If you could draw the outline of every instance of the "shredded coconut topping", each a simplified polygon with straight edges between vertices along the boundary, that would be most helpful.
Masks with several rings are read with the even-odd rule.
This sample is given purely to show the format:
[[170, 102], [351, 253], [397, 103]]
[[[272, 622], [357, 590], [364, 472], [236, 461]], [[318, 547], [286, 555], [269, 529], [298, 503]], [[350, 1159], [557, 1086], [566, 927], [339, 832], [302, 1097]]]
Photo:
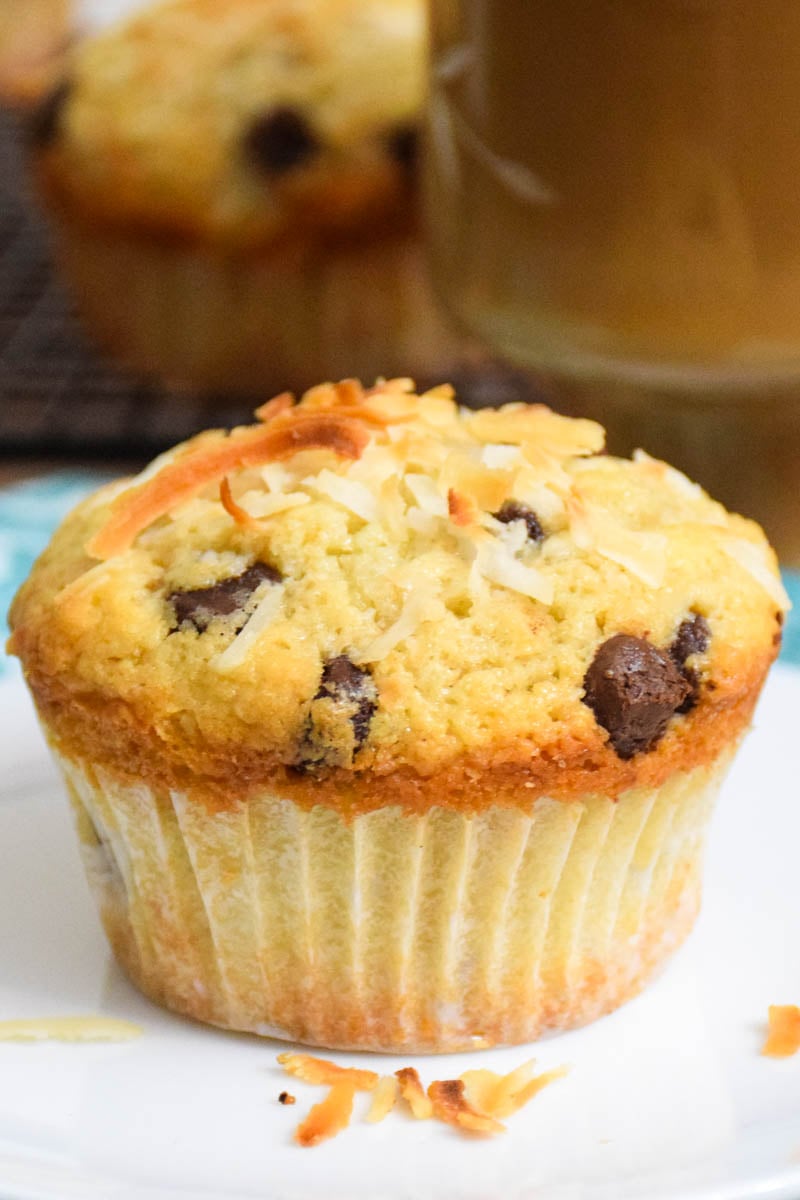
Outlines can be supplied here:
[[273, 622], [280, 611], [283, 600], [284, 586], [280, 584], [270, 584], [244, 627], [227, 648], [211, 660], [211, 665], [217, 672], [224, 674], [234, 670], [246, 659], [256, 642], [262, 634]]
[[[560, 561], [575, 553], [606, 558], [655, 590], [666, 581], [668, 538], [647, 514], [637, 517], [644, 529], [618, 503], [613, 513], [586, 497], [607, 468], [590, 458], [603, 449], [603, 430], [595, 422], [561, 417], [540, 405], [513, 404], [474, 412], [458, 408], [448, 386], [415, 397], [410, 379], [384, 381], [367, 390], [354, 380], [314, 387], [297, 404], [287, 392], [259, 408], [257, 426], [204, 434], [159, 459], [111, 501], [109, 518], [86, 546], [89, 553], [104, 560], [119, 556], [155, 523], [181, 518], [202, 525], [221, 504], [244, 535], [264, 536], [266, 520], [325, 498], [401, 545], [412, 540], [416, 574], [396, 583], [403, 595], [398, 616], [357, 653], [359, 663], [378, 662], [427, 623], [445, 616], [441, 582], [433, 586], [418, 564], [431, 550], [452, 560], [436, 576], [447, 581], [447, 595], [484, 598], [490, 586], [510, 590], [546, 607], [554, 604]], [[679, 472], [640, 451], [634, 456], [639, 480], [648, 476], [674, 493], [676, 522], [681, 511], [709, 526], [709, 534], [784, 609], [789, 601], [773, 569], [766, 546], [728, 535], [725, 512]], [[231, 645], [213, 660], [217, 671], [237, 668], [280, 609], [283, 590], [272, 586]], [[525, 519], [497, 519], [508, 505], [526, 508], [544, 536], [532, 538]]]
[[0, 1021], [0, 1041], [16, 1041], [20, 1042], [39, 1041], [88, 1042], [119, 1042], [132, 1040], [141, 1036], [142, 1028], [125, 1020], [103, 1017], [70, 1016], [66, 1017], [13, 1019]]
[[591, 510], [584, 503], [577, 489], [573, 489], [567, 503], [573, 540], [579, 549], [590, 552], [594, 551], [621, 566], [635, 575], [651, 588], [658, 588], [663, 584], [666, 572], [667, 537], [661, 534], [626, 529], [609, 514], [595, 508]]
[[432, 589], [421, 588], [408, 596], [397, 620], [362, 651], [353, 656], [355, 662], [366, 664], [382, 660], [396, 646], [414, 635], [424, 622], [440, 620], [446, 613], [445, 605]]
[[324, 467], [316, 476], [303, 480], [304, 485], [320, 492], [349, 510], [367, 522], [380, 520], [380, 510], [375, 497], [368, 487], [357, 481], [336, 474]]
[[724, 538], [721, 544], [726, 553], [744, 569], [770, 596], [783, 613], [790, 610], [791, 604], [788, 594], [770, 565], [769, 552], [766, 546], [743, 539], [735, 538]]
[[476, 564], [478, 572], [488, 581], [520, 593], [549, 606], [553, 602], [554, 590], [553, 581], [534, 567], [523, 564], [502, 540], [487, 540], [478, 544]]

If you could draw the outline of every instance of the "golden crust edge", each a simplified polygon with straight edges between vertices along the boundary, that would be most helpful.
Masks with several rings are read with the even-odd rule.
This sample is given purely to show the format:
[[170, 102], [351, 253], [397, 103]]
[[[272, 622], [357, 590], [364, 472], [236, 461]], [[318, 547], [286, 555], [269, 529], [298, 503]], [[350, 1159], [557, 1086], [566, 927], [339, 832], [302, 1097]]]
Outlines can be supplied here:
[[[616, 756], [599, 725], [585, 739], [568, 734], [537, 747], [524, 743], [485, 746], [462, 754], [426, 772], [393, 759], [378, 748], [361, 753], [355, 769], [337, 768], [320, 778], [299, 775], [276, 750], [258, 750], [235, 743], [171, 744], [160, 737], [153, 721], [147, 721], [123, 700], [98, 692], [74, 690], [46, 670], [46, 664], [26, 663], [26, 678], [46, 732], [68, 758], [85, 761], [126, 783], [145, 782], [158, 792], [180, 792], [214, 812], [238, 807], [250, 797], [269, 789], [307, 809], [322, 804], [350, 818], [392, 805], [417, 814], [440, 806], [463, 812], [478, 812], [496, 806], [527, 810], [541, 796], [568, 802], [593, 794], [615, 798], [637, 787], [658, 787], [674, 773], [711, 764], [738, 742], [746, 731], [776, 649], [772, 644], [743, 662], [729, 662], [713, 691], [707, 686], [693, 712], [674, 719], [658, 746], [624, 761]], [[236, 778], [236, 791], [231, 790], [230, 779]]]

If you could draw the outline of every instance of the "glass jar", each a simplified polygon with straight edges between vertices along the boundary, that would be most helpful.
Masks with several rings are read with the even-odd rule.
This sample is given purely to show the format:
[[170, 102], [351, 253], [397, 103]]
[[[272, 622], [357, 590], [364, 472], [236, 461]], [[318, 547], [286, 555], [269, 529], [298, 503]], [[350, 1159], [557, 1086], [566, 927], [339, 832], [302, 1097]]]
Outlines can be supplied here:
[[434, 0], [426, 205], [435, 282], [444, 302], [460, 323], [503, 356], [555, 379], [561, 405], [602, 418], [620, 450], [639, 443], [689, 469], [725, 501], [763, 520], [784, 554], [800, 563], [800, 8], [799, 0]]

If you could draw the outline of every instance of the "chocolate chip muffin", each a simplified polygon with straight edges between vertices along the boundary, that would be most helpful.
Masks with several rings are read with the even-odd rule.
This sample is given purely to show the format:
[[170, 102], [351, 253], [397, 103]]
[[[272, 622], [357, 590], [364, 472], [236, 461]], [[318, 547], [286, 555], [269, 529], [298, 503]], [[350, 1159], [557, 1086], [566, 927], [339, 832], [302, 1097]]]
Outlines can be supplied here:
[[415, 149], [424, 82], [424, 0], [170, 0], [149, 7], [83, 44], [31, 125], [35, 174], [56, 234], [61, 261], [89, 326], [101, 343], [134, 366], [180, 386], [257, 394], [360, 372], [369, 377], [394, 368], [437, 374], [455, 350], [433, 306], [416, 226]]
[[68, 0], [3, 0], [0, 10], [0, 97], [5, 102], [25, 108], [40, 101], [47, 95], [64, 69], [73, 33]]
[[757, 525], [724, 510], [680, 473], [642, 453], [631, 462], [604, 455], [602, 428], [523, 404], [472, 412], [458, 408], [448, 387], [417, 396], [400, 379], [368, 390], [353, 382], [315, 387], [297, 405], [287, 393], [261, 408], [254, 426], [205, 433], [159, 459], [139, 477], [104, 488], [67, 518], [13, 604], [11, 650], [20, 656], [48, 738], [68, 784], [88, 871], [113, 948], [132, 979], [155, 1000], [205, 1022], [333, 1047], [434, 1052], [522, 1041], [598, 1018], [638, 991], [687, 934], [698, 911], [703, 840], [712, 801], [744, 731], [779, 642], [785, 599], [773, 555]]

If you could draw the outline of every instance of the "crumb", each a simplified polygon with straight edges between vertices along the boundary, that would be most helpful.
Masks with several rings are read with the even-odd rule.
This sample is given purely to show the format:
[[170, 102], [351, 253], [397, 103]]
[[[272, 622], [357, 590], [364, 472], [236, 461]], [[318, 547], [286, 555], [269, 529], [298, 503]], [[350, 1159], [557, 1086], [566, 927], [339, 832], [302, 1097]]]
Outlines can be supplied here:
[[295, 1139], [302, 1147], [310, 1147], [335, 1136], [349, 1125], [352, 1114], [353, 1105], [356, 1088], [351, 1081], [345, 1080], [334, 1084], [323, 1101], [314, 1106], [295, 1131]]
[[286, 1091], [280, 1093], [278, 1099], [280, 1104], [285, 1105], [294, 1105], [296, 1102], [296, 1097]]
[[462, 1079], [436, 1081], [429, 1086], [428, 1095], [432, 1103], [434, 1116], [443, 1121], [456, 1127], [473, 1133], [492, 1134], [505, 1131], [505, 1127], [499, 1121], [478, 1111], [469, 1104], [464, 1094], [465, 1086]]
[[800, 1049], [800, 1008], [794, 1005], [779, 1006], [771, 1004], [768, 1011], [768, 1034], [761, 1051], [762, 1055], [770, 1057], [790, 1057]]
[[412, 1066], [396, 1070], [395, 1075], [399, 1082], [400, 1094], [408, 1104], [414, 1117], [420, 1119], [429, 1119], [433, 1114], [433, 1104], [423, 1087], [417, 1071]]

